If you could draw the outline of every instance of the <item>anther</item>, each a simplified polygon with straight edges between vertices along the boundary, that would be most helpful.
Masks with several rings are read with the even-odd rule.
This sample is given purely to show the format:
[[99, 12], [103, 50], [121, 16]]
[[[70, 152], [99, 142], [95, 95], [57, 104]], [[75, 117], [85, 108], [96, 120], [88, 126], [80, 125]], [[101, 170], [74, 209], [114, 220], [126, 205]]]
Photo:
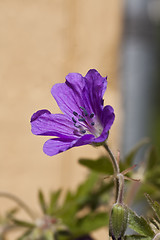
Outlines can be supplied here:
[[78, 114], [78, 113], [74, 111], [73, 112], [73, 113], [76, 117]]
[[93, 122], [91, 122], [91, 125], [94, 126], [96, 124]]
[[82, 109], [85, 116], [88, 116], [88, 113], [84, 107], [79, 107]]
[[84, 133], [82, 134], [86, 133], [86, 130], [81, 130], [81, 133]]
[[93, 118], [94, 117], [94, 113], [91, 113], [90, 116], [90, 118]]
[[79, 118], [78, 121], [84, 122], [86, 120], [83, 118]]
[[74, 125], [76, 128], [80, 128], [80, 125], [76, 125], [76, 123], [74, 123]]
[[77, 122], [74, 118], [73, 116], [72, 118], [73, 122], [76, 123]]

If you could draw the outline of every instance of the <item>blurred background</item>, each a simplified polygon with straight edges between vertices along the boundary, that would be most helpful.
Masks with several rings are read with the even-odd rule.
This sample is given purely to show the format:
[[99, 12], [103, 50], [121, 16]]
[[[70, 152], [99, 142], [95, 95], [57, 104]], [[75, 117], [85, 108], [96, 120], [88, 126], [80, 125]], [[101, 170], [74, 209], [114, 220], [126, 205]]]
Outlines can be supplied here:
[[[122, 155], [126, 154], [138, 141], [147, 136], [151, 138], [153, 143], [160, 149], [160, 97], [159, 93], [160, 85], [159, 77], [160, 61], [160, 0], [118, 0], [114, 1], [104, 0], [38, 0], [32, 1], [0, 0], [0, 79], [1, 83], [0, 94], [0, 130], [1, 134], [0, 143], [0, 191], [5, 191], [15, 194], [32, 206], [37, 210], [37, 189], [43, 189], [46, 194], [51, 190], [61, 187], [74, 189], [77, 185], [86, 176], [86, 170], [78, 164], [78, 158], [83, 157], [91, 157], [95, 158], [103, 153], [103, 149], [86, 146], [75, 148], [53, 157], [46, 156], [42, 151], [43, 144], [48, 138], [31, 135], [30, 126], [30, 117], [35, 111], [45, 108], [54, 113], [60, 112], [50, 92], [52, 86], [56, 83], [65, 81], [65, 76], [70, 72], [78, 72], [85, 75], [90, 68], [95, 68], [104, 76], [108, 75], [108, 88], [105, 94], [105, 104], [113, 105], [116, 115], [116, 120], [110, 132], [109, 143], [114, 153], [120, 150]], [[12, 204], [9, 200], [0, 199], [0, 214]]]

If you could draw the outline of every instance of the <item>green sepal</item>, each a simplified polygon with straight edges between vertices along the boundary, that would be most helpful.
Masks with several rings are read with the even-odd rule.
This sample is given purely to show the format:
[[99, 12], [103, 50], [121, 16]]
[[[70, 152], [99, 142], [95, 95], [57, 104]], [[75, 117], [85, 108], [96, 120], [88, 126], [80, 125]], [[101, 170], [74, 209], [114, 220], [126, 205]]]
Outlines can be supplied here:
[[112, 208], [111, 213], [109, 224], [109, 235], [116, 240], [117, 240], [123, 237], [125, 232], [127, 228], [128, 218], [128, 209], [125, 205], [117, 203], [115, 204], [114, 204]]

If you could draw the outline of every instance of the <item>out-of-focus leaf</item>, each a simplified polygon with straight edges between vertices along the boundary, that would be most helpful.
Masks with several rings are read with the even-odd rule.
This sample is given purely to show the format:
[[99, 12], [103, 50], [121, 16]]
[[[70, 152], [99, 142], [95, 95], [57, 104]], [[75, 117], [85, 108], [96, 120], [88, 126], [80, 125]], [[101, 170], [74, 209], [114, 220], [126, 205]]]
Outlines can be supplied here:
[[47, 214], [47, 206], [44, 196], [43, 192], [40, 190], [39, 189], [38, 195], [38, 199], [42, 210], [44, 214]]
[[109, 158], [105, 156], [103, 156], [97, 159], [98, 160], [85, 159], [81, 159], [80, 158], [79, 163], [82, 165], [88, 168], [93, 171], [104, 174], [113, 174], [113, 169], [112, 164]]
[[145, 194], [146, 197], [149, 203], [153, 210], [159, 221], [160, 221], [160, 206], [158, 202], [152, 200], [148, 194]]
[[84, 196], [90, 193], [93, 189], [99, 178], [100, 177], [96, 174], [94, 173], [90, 173], [88, 177], [84, 183], [80, 184], [75, 195], [75, 198], [78, 199], [82, 196]]
[[7, 210], [6, 216], [7, 218], [11, 218], [20, 210], [18, 208], [14, 208], [12, 209], [8, 211]]
[[34, 228], [35, 226], [35, 224], [28, 222], [15, 219], [12, 219], [13, 223], [17, 225], [17, 226], [29, 228]]
[[160, 198], [160, 195], [159, 188], [151, 183], [152, 182], [146, 182], [144, 181], [140, 186], [138, 191], [136, 195], [136, 198], [134, 199], [136, 202], [140, 200], [144, 197], [144, 193], [146, 193], [146, 192], [153, 197], [158, 198], [158, 195]]
[[56, 192], [52, 192], [50, 196], [50, 202], [49, 206], [47, 210], [47, 214], [52, 216], [53, 214], [54, 216], [54, 212], [57, 210], [58, 200], [61, 193], [61, 189], [57, 190]]
[[65, 224], [70, 227], [73, 227], [75, 219], [77, 213], [81, 208], [82, 205], [81, 205], [84, 201], [91, 193], [98, 178], [98, 175], [94, 173], [93, 173], [89, 175], [86, 181], [85, 181], [78, 187], [76, 192], [74, 193], [68, 192], [66, 199], [64, 201], [62, 208], [57, 211], [56, 214], [57, 217], [63, 219], [64, 224]]
[[147, 237], [138, 235], [131, 235], [129, 236], [125, 236], [124, 239], [127, 240], [152, 240], [152, 238], [151, 237]]
[[54, 239], [63, 240], [68, 240], [72, 238], [72, 236], [70, 232], [66, 230], [62, 230], [64, 231], [58, 231], [54, 233]]
[[50, 230], [46, 230], [48, 231], [45, 231], [44, 235], [44, 239], [47, 240], [54, 240], [55, 239], [54, 236], [53, 232]]
[[148, 157], [147, 164], [147, 170], [150, 170], [154, 168], [155, 167], [157, 167], [157, 163], [159, 162], [158, 156], [155, 148], [153, 147], [149, 150], [148, 154], [147, 159]]
[[26, 240], [26, 238], [29, 240], [30, 240], [29, 236], [32, 232], [32, 229], [25, 231], [20, 237], [19, 236], [17, 240]]
[[102, 227], [107, 226], [108, 221], [108, 217], [107, 213], [92, 213], [94, 214], [89, 214], [82, 218], [78, 220], [76, 226], [77, 224], [77, 228], [73, 230], [75, 231], [75, 234], [79, 233], [77, 234], [81, 235], [84, 235], [98, 229]]
[[133, 161], [133, 160], [140, 149], [141, 147], [148, 143], [149, 143], [149, 139], [145, 138], [147, 139], [144, 139], [137, 144], [127, 155], [125, 158], [125, 163], [126, 167], [130, 167]]
[[145, 180], [146, 182], [150, 182], [154, 185], [158, 187], [160, 187], [160, 166], [157, 165], [154, 169], [151, 170], [153, 171], [150, 171], [148, 170], [145, 175]]
[[152, 238], [154, 237], [154, 233], [151, 227], [147, 221], [141, 216], [138, 216], [135, 212], [130, 209], [129, 210], [129, 220], [128, 218], [129, 227], [138, 233], [144, 236], [150, 237]]

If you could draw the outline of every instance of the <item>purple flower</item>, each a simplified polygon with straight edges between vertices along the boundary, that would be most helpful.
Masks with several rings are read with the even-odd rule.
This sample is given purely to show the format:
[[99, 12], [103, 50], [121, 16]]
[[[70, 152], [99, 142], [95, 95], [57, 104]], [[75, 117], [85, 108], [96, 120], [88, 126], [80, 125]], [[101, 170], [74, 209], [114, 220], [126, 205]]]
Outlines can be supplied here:
[[103, 78], [96, 70], [92, 69], [88, 71], [85, 77], [78, 73], [69, 73], [66, 77], [66, 82], [64, 83], [56, 84], [52, 87], [51, 92], [61, 110], [64, 114], [52, 114], [47, 110], [40, 110], [33, 114], [31, 119], [32, 133], [36, 135], [51, 136], [57, 138], [52, 138], [46, 141], [43, 148], [44, 151], [47, 155], [52, 156], [65, 151], [73, 147], [89, 144], [98, 145], [103, 143], [107, 138], [109, 130], [113, 122], [115, 117], [113, 108], [108, 105], [103, 108], [103, 96], [107, 86], [107, 77]]

